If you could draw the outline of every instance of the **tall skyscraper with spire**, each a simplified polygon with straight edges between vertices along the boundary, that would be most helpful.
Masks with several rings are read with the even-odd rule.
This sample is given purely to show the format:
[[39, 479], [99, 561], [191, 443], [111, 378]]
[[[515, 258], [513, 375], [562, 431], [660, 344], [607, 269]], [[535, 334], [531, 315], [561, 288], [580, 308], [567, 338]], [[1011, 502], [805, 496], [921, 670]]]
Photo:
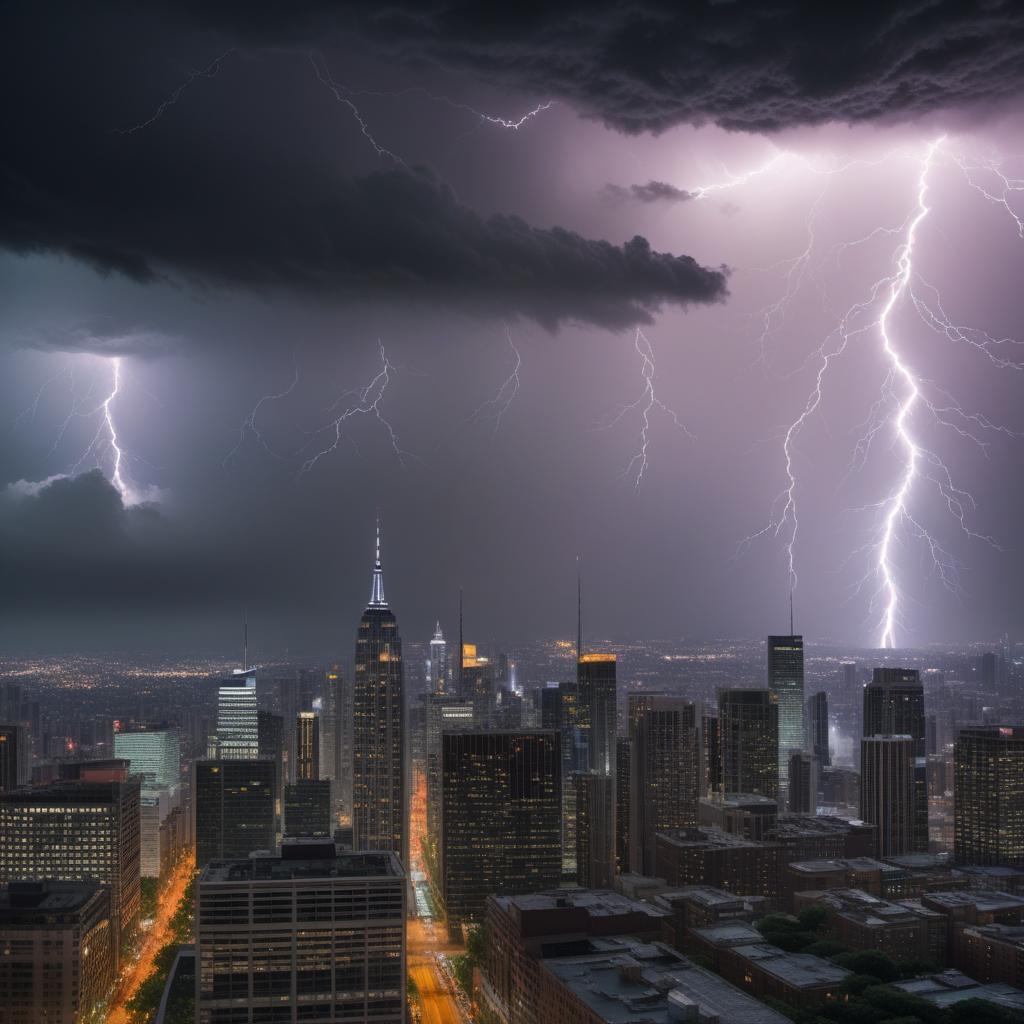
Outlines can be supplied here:
[[428, 665], [428, 673], [431, 690], [436, 693], [444, 693], [448, 687], [448, 663], [447, 642], [444, 637], [439, 620], [429, 646], [430, 655]]
[[408, 864], [407, 847], [408, 796], [405, 762], [404, 678], [401, 641], [396, 619], [385, 598], [380, 550], [380, 528], [378, 520], [375, 558], [370, 599], [358, 626], [355, 654], [353, 752], [353, 837], [355, 850], [384, 850], [394, 852], [404, 863]]

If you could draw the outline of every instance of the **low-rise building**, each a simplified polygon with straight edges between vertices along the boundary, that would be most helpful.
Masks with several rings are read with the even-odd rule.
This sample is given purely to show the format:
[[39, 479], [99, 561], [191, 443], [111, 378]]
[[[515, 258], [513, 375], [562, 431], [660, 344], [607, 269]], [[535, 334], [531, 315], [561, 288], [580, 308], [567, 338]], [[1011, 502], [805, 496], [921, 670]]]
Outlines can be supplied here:
[[719, 957], [719, 969], [722, 976], [760, 999], [771, 998], [781, 1000], [795, 1007], [810, 1008], [841, 998], [840, 987], [843, 981], [851, 972], [819, 957], [802, 953], [790, 953], [764, 942], [722, 948]]
[[776, 800], [757, 794], [728, 794], [721, 798], [700, 800], [698, 807], [698, 825], [708, 827], [715, 827], [734, 835], [756, 841], [765, 839], [769, 831], [778, 825], [779, 806]]
[[1006, 983], [983, 984], [955, 970], [947, 970], [938, 974], [923, 978], [894, 983], [895, 988], [927, 1000], [940, 1008], [947, 1008], [959, 1002], [974, 999], [984, 1000], [1010, 1012], [1013, 1019], [1024, 1018], [1024, 992]]
[[953, 964], [970, 976], [982, 982], [1004, 982], [1024, 989], [1024, 925], [989, 924], [974, 926], [963, 926], [957, 929], [953, 946]]
[[788, 1019], [705, 968], [699, 967], [662, 943], [645, 944], [631, 939], [603, 940], [603, 948], [585, 955], [543, 959], [536, 1007], [538, 1019], [547, 1024], [669, 1024], [676, 1022], [726, 1022], [730, 1024], [786, 1024]]

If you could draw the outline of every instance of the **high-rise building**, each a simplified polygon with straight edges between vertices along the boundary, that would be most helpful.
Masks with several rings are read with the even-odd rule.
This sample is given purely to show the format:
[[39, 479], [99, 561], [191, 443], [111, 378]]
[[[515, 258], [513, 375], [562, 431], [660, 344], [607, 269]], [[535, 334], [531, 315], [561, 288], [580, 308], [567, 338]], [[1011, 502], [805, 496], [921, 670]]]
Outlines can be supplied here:
[[406, 1017], [406, 881], [400, 861], [391, 853], [338, 853], [332, 840], [285, 842], [279, 857], [260, 857], [210, 864], [200, 875], [197, 890], [196, 930], [198, 965], [196, 1020], [199, 1024], [296, 1024], [310, 1020], [330, 1024], [404, 1024]]
[[402, 647], [396, 619], [385, 598], [380, 550], [379, 524], [370, 599], [358, 626], [355, 657], [353, 760], [353, 842], [356, 850], [381, 850], [394, 852], [404, 864], [408, 863], [408, 791], [406, 783], [404, 686]]
[[881, 858], [901, 855], [914, 852], [915, 798], [914, 741], [910, 736], [876, 735], [861, 739], [860, 815], [863, 821], [875, 826], [875, 856]]
[[114, 733], [114, 756], [130, 761], [130, 774], [141, 776], [141, 782], [143, 790], [175, 790], [181, 783], [181, 758], [179, 732], [165, 724], [140, 725]]
[[804, 656], [802, 636], [796, 635], [768, 636], [767, 643], [767, 667], [768, 687], [778, 698], [778, 771], [779, 799], [784, 800], [788, 790], [788, 769], [790, 753], [804, 749]]
[[630, 748], [630, 869], [635, 873], [654, 875], [655, 837], [658, 832], [696, 826], [699, 795], [699, 740], [695, 705], [681, 698], [654, 694], [631, 694], [629, 702]]
[[114, 981], [117, 953], [114, 943], [115, 926], [110, 909], [110, 890], [96, 882], [12, 882], [0, 889], [0, 1018], [7, 1024], [75, 1024], [100, 1018], [100, 1009]]
[[27, 731], [22, 725], [0, 725], [0, 793], [12, 790], [28, 784], [30, 773], [30, 739]]
[[631, 746], [629, 737], [618, 736], [617, 740], [616, 767], [616, 789], [615, 793], [616, 807], [615, 827], [616, 837], [616, 874], [622, 874], [630, 871], [630, 854], [629, 833], [631, 813], [631, 780], [630, 776]]
[[863, 737], [882, 736], [908, 736], [912, 738], [914, 763], [914, 797], [911, 844], [910, 852], [928, 852], [928, 824], [927, 745], [923, 687], [917, 670], [885, 667], [874, 669], [872, 681], [863, 690]]
[[525, 893], [558, 886], [561, 879], [561, 836], [560, 819], [561, 762], [557, 732], [544, 730], [445, 733], [442, 738], [442, 825], [439, 855], [440, 895], [452, 932], [466, 923], [481, 920], [488, 895]]
[[262, 710], [258, 714], [258, 758], [271, 758], [275, 767], [275, 805], [276, 833], [281, 834], [282, 803], [285, 784], [285, 765], [284, 761], [285, 741], [284, 719], [281, 715]]
[[616, 654], [586, 653], [579, 657], [577, 667], [578, 720], [581, 738], [587, 752], [586, 769], [610, 777], [614, 777], [615, 761], [615, 741], [617, 730], [616, 678]]
[[701, 798], [721, 794], [721, 775], [722, 771], [718, 715], [701, 714]]
[[197, 866], [201, 867], [215, 859], [243, 858], [256, 851], [272, 851], [276, 844], [276, 789], [277, 773], [275, 763], [271, 759], [256, 758], [246, 760], [238, 759], [197, 761], [194, 766], [195, 784], [196, 853]]
[[496, 699], [495, 680], [495, 666], [488, 657], [481, 655], [475, 643], [462, 643], [461, 666], [459, 680], [459, 694], [463, 699], [471, 702], [474, 708], [474, 724], [477, 729], [490, 727], [494, 715]]
[[296, 781], [319, 779], [320, 759], [320, 727], [319, 717], [312, 711], [299, 712], [295, 722], [296, 736]]
[[353, 690], [351, 682], [343, 673], [340, 665], [332, 665], [325, 676], [330, 695], [329, 707], [325, 710], [333, 710], [336, 720], [333, 744], [336, 769], [335, 774], [331, 776], [334, 782], [332, 789], [332, 809], [350, 818], [352, 810], [353, 728], [354, 717]]
[[1024, 867], [1024, 726], [976, 726], [962, 729], [955, 744], [954, 765], [954, 855], [957, 862], [966, 865]]
[[577, 882], [581, 887], [603, 889], [612, 887], [615, 873], [614, 782], [612, 777], [594, 771], [574, 773], [570, 783], [575, 786], [577, 817], [576, 841], [577, 845]]
[[984, 652], [978, 660], [978, 666], [981, 685], [983, 690], [990, 693], [997, 689], [997, 655], [993, 652]]
[[796, 751], [791, 754], [789, 759], [788, 808], [791, 815], [814, 815], [817, 810], [818, 778], [818, 761], [815, 753]]
[[328, 837], [332, 836], [330, 780], [301, 779], [295, 783], [286, 785], [284, 797], [284, 834], [290, 838], [303, 836], [310, 837]]
[[441, 737], [444, 732], [473, 730], [474, 714], [472, 702], [464, 700], [454, 693], [435, 693], [424, 694], [425, 714], [425, 744], [424, 757], [426, 769], [427, 801], [427, 841], [435, 845], [441, 829], [441, 804], [442, 758]]
[[258, 717], [255, 670], [236, 670], [231, 676], [222, 680], [218, 690], [217, 736], [219, 757], [223, 759], [250, 759], [258, 756]]
[[811, 696], [806, 702], [806, 715], [807, 737], [806, 748], [818, 759], [819, 766], [831, 766], [831, 758], [829, 744], [829, 725], [828, 696], [826, 691], [819, 691]]
[[438, 620], [429, 647], [429, 657], [427, 665], [428, 687], [435, 693], [443, 693], [448, 687], [448, 659], [447, 644]]
[[575, 788], [568, 783], [574, 773], [589, 770], [589, 752], [583, 741], [579, 722], [581, 714], [578, 693], [578, 682], [574, 682], [550, 683], [541, 691], [541, 727], [558, 731], [560, 742], [561, 778], [567, 780], [561, 788], [562, 808], [561, 812], [562, 832], [563, 872], [570, 878], [576, 877], [576, 819]]
[[41, 879], [61, 881], [94, 881], [110, 886], [116, 950], [134, 930], [140, 918], [140, 781], [129, 778], [127, 761], [106, 761], [62, 765], [66, 777], [50, 784], [0, 794], [0, 883]]
[[730, 688], [718, 690], [719, 712], [719, 738], [722, 766], [722, 789], [725, 794], [736, 793], [755, 794], [777, 800], [779, 796], [778, 750], [779, 746], [779, 701], [775, 693], [767, 689]]

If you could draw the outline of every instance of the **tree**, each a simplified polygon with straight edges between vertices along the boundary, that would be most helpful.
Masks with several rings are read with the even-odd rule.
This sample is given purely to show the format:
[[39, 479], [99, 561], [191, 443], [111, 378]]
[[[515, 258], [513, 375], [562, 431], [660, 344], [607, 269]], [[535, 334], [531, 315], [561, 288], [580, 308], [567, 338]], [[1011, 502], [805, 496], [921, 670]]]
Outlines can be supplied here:
[[827, 924], [829, 917], [829, 913], [827, 908], [821, 905], [814, 905], [805, 908], [796, 916], [802, 930], [818, 932]]
[[834, 963], [850, 970], [856, 974], [869, 975], [884, 983], [892, 982], [899, 979], [901, 973], [899, 968], [893, 960], [884, 954], [871, 950], [866, 950], [840, 954], [832, 958]]
[[949, 1010], [949, 1017], [951, 1024], [1012, 1024], [1019, 1023], [1019, 1016], [1012, 1011], [985, 1000], [973, 998], [953, 1004]]

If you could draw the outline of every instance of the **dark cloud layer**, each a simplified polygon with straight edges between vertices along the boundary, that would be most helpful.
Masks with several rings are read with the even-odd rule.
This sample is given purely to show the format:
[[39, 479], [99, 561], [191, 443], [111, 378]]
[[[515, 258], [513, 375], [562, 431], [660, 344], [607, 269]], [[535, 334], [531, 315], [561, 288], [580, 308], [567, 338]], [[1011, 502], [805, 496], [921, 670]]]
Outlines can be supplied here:
[[318, 2], [266, 6], [257, 14], [252, 5], [189, 3], [196, 19], [257, 41], [287, 40], [299, 43], [327, 37], [331, 29], [361, 33], [405, 61], [421, 60], [472, 72], [482, 79], [561, 99], [625, 132], [659, 131], [680, 123], [715, 122], [731, 130], [770, 131], [834, 120], [856, 122], [889, 118], [912, 119], [936, 110], [1000, 103], [1018, 94], [1024, 79], [1024, 8], [1014, 0], [914, 0], [906, 3], [793, 0], [587, 2], [487, 5], [463, 2], [391, 3], [336, 6]]
[[349, 111], [316, 83], [305, 54], [266, 53], [260, 58], [235, 57], [184, 119], [157, 120], [133, 134], [115, 128], [134, 123], [141, 95], [162, 95], [170, 53], [202, 51], [209, 41], [171, 22], [102, 5], [88, 11], [70, 8], [44, 25], [45, 11], [24, 5], [0, 42], [0, 75], [6, 94], [25, 97], [0, 113], [5, 156], [0, 161], [0, 245], [17, 253], [64, 253], [100, 269], [144, 281], [167, 278], [213, 288], [290, 289], [327, 301], [413, 301], [507, 317], [525, 315], [551, 327], [568, 320], [618, 327], [648, 320], [662, 305], [717, 301], [725, 294], [725, 272], [704, 267], [688, 256], [654, 252], [642, 237], [620, 245], [556, 228], [537, 227], [516, 216], [488, 215], [467, 207], [435, 175], [376, 154]]

